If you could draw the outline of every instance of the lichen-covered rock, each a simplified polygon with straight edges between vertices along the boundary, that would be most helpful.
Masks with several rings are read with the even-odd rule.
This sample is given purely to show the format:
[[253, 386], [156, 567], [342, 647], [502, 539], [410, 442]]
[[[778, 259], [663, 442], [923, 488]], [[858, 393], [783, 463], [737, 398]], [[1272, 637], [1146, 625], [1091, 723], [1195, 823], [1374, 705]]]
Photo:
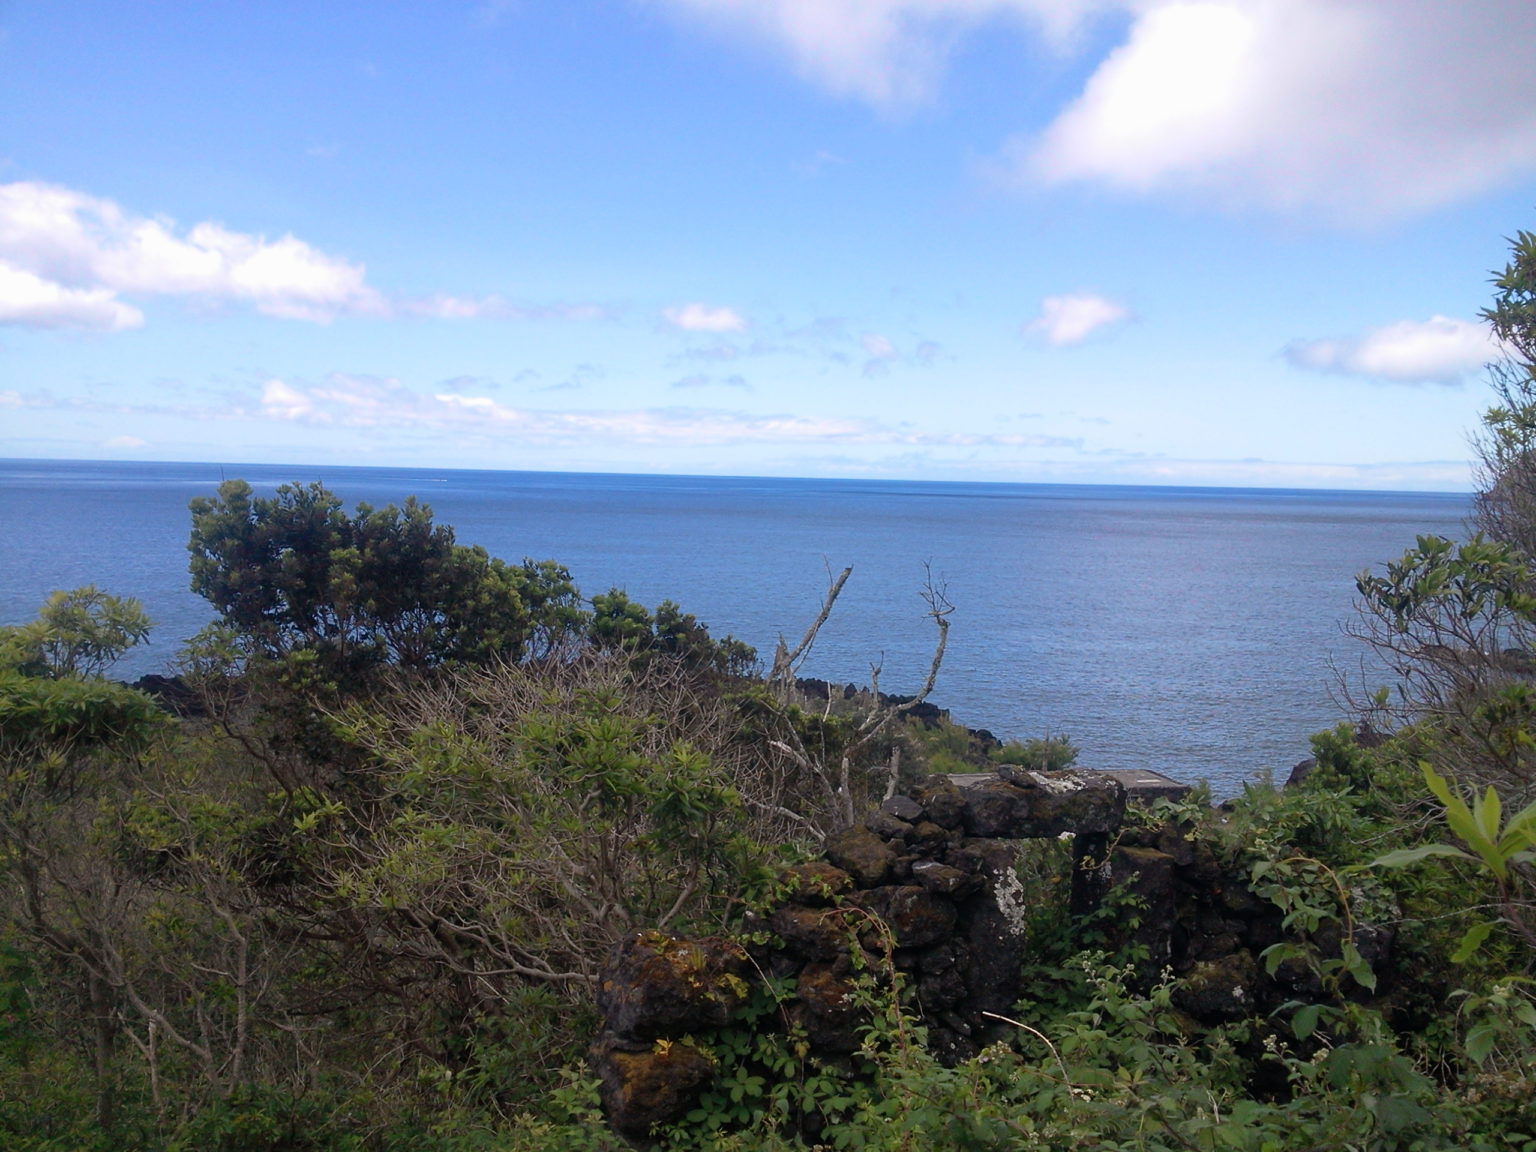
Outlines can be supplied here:
[[984, 837], [1033, 838], [1053, 837], [1063, 833], [1102, 834], [1114, 831], [1123, 821], [1126, 799], [1125, 787], [1111, 776], [1086, 771], [1036, 771], [1004, 765], [998, 778], [962, 789], [966, 804], [964, 823], [970, 835]]
[[957, 786], [945, 778], [940, 777], [929, 780], [918, 787], [913, 798], [923, 808], [928, 820], [945, 829], [959, 829], [963, 826], [966, 807], [965, 797]]
[[1259, 965], [1251, 953], [1244, 949], [1223, 957], [1196, 963], [1174, 987], [1173, 1002], [1179, 1008], [1205, 1023], [1235, 1020], [1254, 1014], [1258, 1010], [1261, 980]]
[[835, 866], [850, 874], [860, 888], [873, 888], [883, 883], [898, 853], [876, 834], [860, 825], [835, 833], [826, 840], [825, 849], [827, 859]]
[[809, 908], [798, 905], [789, 905], [775, 911], [769, 919], [769, 925], [790, 953], [803, 959], [814, 961], [830, 961], [851, 951], [857, 926], [850, 925], [847, 912], [837, 908]]
[[912, 798], [902, 795], [894, 795], [883, 801], [879, 810], [884, 813], [911, 824], [923, 819], [926, 814], [922, 805]]
[[911, 851], [932, 857], [943, 855], [951, 845], [958, 842], [962, 837], [961, 831], [947, 829], [929, 820], [923, 819], [914, 824], [907, 839]]
[[970, 840], [962, 853], [951, 853], [951, 859], [959, 866], [968, 867], [986, 882], [984, 888], [964, 901], [960, 924], [968, 963], [966, 974], [968, 997], [965, 1005], [968, 1013], [979, 1020], [982, 1012], [1009, 1014], [1020, 993], [1020, 972], [1027, 955], [1029, 906], [1015, 867], [1021, 847], [1008, 840]]
[[924, 948], [946, 939], [955, 926], [957, 913], [953, 903], [921, 886], [899, 886], [882, 888], [858, 894], [856, 898], [859, 906], [877, 915], [889, 926], [895, 946], [899, 948]]
[[1127, 926], [1116, 932], [1120, 943], [1140, 943], [1145, 950], [1145, 959], [1140, 966], [1140, 975], [1148, 984], [1171, 962], [1173, 951], [1173, 934], [1176, 921], [1176, 888], [1175, 859], [1170, 855], [1152, 848], [1121, 846], [1112, 851], [1109, 866], [1111, 881], [1136, 902], [1135, 928]]
[[981, 885], [979, 878], [953, 867], [931, 860], [922, 860], [914, 863], [911, 868], [911, 876], [924, 888], [939, 895], [955, 897], [968, 895]]
[[599, 1079], [599, 1098], [610, 1123], [620, 1131], [632, 1135], [647, 1135], [655, 1126], [677, 1121], [696, 1105], [702, 1091], [714, 1078], [714, 1066], [710, 1057], [684, 1041], [656, 1040], [650, 1047], [632, 1051], [606, 1035], [593, 1046], [590, 1059]]
[[850, 964], [843, 963], [813, 963], [805, 966], [796, 984], [795, 999], [789, 1010], [791, 1021], [803, 1028], [810, 1045], [827, 1052], [851, 1053], [860, 1046], [859, 1028], [867, 1018], [858, 1005], [856, 978]]
[[779, 872], [780, 903], [796, 903], [810, 907], [823, 907], [831, 905], [837, 897], [844, 895], [853, 889], [853, 880], [849, 873], [828, 863], [819, 861], [786, 867]]
[[965, 830], [970, 836], [988, 838], [1022, 836], [1021, 830], [1031, 824], [1031, 795], [1027, 790], [1000, 779], [992, 779], [979, 784], [972, 785], [963, 790], [965, 802], [963, 817]]
[[911, 823], [884, 811], [878, 811], [865, 818], [863, 826], [884, 840], [905, 842], [910, 839], [914, 829]]
[[745, 998], [749, 988], [744, 978], [751, 969], [745, 951], [734, 942], [718, 939], [687, 940], [659, 932], [644, 932], [625, 938], [615, 948], [599, 979], [595, 998], [610, 1033], [627, 1041], [643, 1041], [723, 1026]]

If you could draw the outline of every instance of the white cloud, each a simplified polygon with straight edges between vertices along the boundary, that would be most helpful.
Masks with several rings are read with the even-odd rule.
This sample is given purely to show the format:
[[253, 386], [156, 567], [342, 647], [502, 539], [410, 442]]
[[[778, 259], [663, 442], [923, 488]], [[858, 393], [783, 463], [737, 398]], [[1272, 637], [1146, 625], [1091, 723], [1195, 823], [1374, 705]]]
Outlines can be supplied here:
[[278, 379], [271, 379], [262, 386], [260, 405], [262, 414], [271, 418], [287, 420], [302, 420], [312, 417], [316, 411], [315, 402], [307, 396]]
[[592, 321], [605, 318], [609, 312], [599, 305], [588, 303], [539, 305], [533, 306], [515, 304], [496, 294], [477, 297], [462, 297], [439, 293], [426, 297], [397, 300], [392, 306], [393, 313], [426, 318], [448, 320], [496, 319]]
[[712, 307], [699, 303], [690, 303], [685, 305], [666, 308], [662, 313], [666, 321], [674, 327], [687, 331], [718, 333], [744, 330], [747, 326], [745, 319], [730, 307]]
[[476, 319], [491, 316], [506, 316], [512, 311], [503, 299], [495, 295], [476, 298], [468, 298], [439, 294], [408, 302], [400, 310], [419, 316], [440, 319]]
[[1088, 181], [1135, 193], [1203, 194], [1228, 206], [1305, 213], [1356, 223], [1428, 209], [1492, 188], [1536, 166], [1536, 6], [1525, 0], [1218, 0], [1147, 0], [1138, 4], [1127, 41], [1102, 61], [1079, 97], [1037, 139], [1015, 142], [1012, 152], [1022, 174], [1050, 182]]
[[134, 451], [143, 449], [149, 446], [149, 442], [137, 437], [129, 435], [121, 435], [104, 440], [100, 446], [105, 450], [121, 450]]
[[1223, 205], [1358, 223], [1411, 214], [1490, 190], [1536, 168], [1536, 5], [1527, 0], [1034, 0], [654, 0], [682, 19], [777, 49], [813, 84], [883, 109], [907, 107], [933, 99], [953, 50], [965, 37], [990, 33], [1001, 20], [1042, 35], [1048, 47], [1067, 55], [1093, 42], [1075, 32], [1105, 13], [1123, 16], [1126, 30], [1118, 47], [1090, 65], [1089, 80], [1041, 133], [1029, 126], [1003, 150], [1009, 176], [1030, 182], [1094, 184], [1137, 195], [1199, 195]]
[[82, 318], [95, 317], [95, 328], [127, 327], [142, 320], [136, 310], [115, 300], [118, 294], [171, 295], [218, 302], [243, 301], [272, 316], [322, 321], [343, 313], [383, 313], [388, 307], [381, 295], [366, 283], [365, 268], [319, 251], [289, 234], [274, 240], [203, 221], [180, 233], [172, 221], [130, 215], [115, 203], [58, 186], [30, 182], [0, 185], [0, 257], [10, 268], [47, 285]]
[[593, 304], [514, 305], [500, 296], [462, 297], [442, 293], [422, 298], [389, 298], [368, 283], [364, 266], [326, 253], [289, 234], [276, 239], [235, 231], [215, 222], [200, 222], [182, 231], [172, 220], [131, 215], [114, 202], [58, 186], [32, 182], [0, 185], [0, 324], [116, 331], [142, 325], [143, 314], [119, 296], [172, 296], [205, 303], [245, 303], [270, 316], [324, 323], [341, 315], [406, 316], [451, 320], [486, 318], [588, 320], [603, 318], [607, 311]]
[[836, 95], [854, 97], [882, 107], [907, 107], [932, 98], [951, 52], [963, 34], [987, 22], [1009, 17], [1029, 23], [1055, 42], [1064, 42], [1086, 14], [1111, 4], [1111, 0], [659, 0], [681, 16], [705, 22], [723, 33], [766, 41], [786, 52], [800, 74]]
[[68, 328], [106, 332], [135, 328], [143, 323], [143, 315], [138, 310], [115, 299], [114, 293], [106, 288], [73, 289], [45, 279], [0, 259], [0, 323], [35, 328]]
[[1372, 329], [1357, 337], [1294, 342], [1284, 350], [1286, 359], [1293, 365], [1307, 369], [1405, 383], [1433, 383], [1456, 385], [1500, 355], [1500, 348], [1486, 325], [1437, 315], [1424, 322], [1405, 321]]
[[1096, 331], [1127, 319], [1130, 313], [1125, 306], [1107, 297], [1090, 293], [1076, 293], [1046, 297], [1042, 301], [1039, 315], [1026, 325], [1026, 331], [1039, 335], [1052, 345], [1070, 345], [1080, 343]]
[[933, 433], [886, 425], [873, 420], [802, 417], [789, 414], [755, 414], [726, 409], [672, 407], [626, 410], [576, 409], [533, 409], [510, 405], [488, 396], [455, 392], [419, 393], [391, 379], [335, 373], [320, 384], [309, 385], [274, 379], [264, 382], [257, 405], [238, 414], [290, 423], [331, 427], [392, 428], [449, 431], [462, 438], [542, 445], [563, 444], [589, 445], [598, 441], [626, 445], [725, 445], [755, 443], [1032, 448], [1081, 447], [1080, 439], [1027, 434]]

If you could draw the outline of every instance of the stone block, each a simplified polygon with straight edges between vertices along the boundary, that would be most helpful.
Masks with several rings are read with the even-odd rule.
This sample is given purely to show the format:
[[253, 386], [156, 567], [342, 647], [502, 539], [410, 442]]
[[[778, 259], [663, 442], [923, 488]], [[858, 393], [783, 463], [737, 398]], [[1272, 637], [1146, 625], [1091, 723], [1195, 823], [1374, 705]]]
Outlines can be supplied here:
[[825, 853], [829, 862], [851, 875], [860, 888], [875, 888], [886, 879], [897, 852], [878, 836], [864, 826], [857, 826], [829, 835], [825, 845]]
[[600, 1101], [611, 1124], [622, 1133], [639, 1136], [648, 1134], [655, 1126], [675, 1122], [696, 1106], [702, 1090], [714, 1080], [714, 1065], [709, 1056], [685, 1042], [660, 1040], [644, 1050], [629, 1050], [605, 1035], [596, 1042], [591, 1052], [591, 1063], [598, 1076]]
[[686, 940], [658, 932], [643, 932], [626, 938], [616, 946], [600, 976], [595, 999], [609, 1031], [625, 1041], [643, 1041], [718, 1027], [726, 1023], [747, 994], [750, 965], [744, 950], [732, 942], [716, 939]]
[[796, 903], [810, 907], [824, 907], [832, 904], [837, 897], [847, 894], [853, 889], [853, 879], [847, 872], [829, 863], [818, 861], [786, 867], [779, 872], [780, 903]]
[[858, 895], [855, 899], [859, 906], [879, 916], [891, 929], [895, 946], [899, 948], [925, 948], [946, 939], [955, 926], [957, 914], [954, 903], [920, 886], [900, 886], [882, 888]]

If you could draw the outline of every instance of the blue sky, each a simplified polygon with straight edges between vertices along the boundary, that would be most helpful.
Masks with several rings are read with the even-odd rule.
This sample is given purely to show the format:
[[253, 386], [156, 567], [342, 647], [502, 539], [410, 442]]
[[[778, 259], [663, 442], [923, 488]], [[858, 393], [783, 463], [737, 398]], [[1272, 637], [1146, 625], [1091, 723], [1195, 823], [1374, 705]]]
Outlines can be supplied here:
[[1513, 232], [1536, 224], [1536, 5], [1522, 0], [541, 0], [348, 3], [0, 1], [0, 456], [946, 479], [1459, 490], [1469, 484], [1467, 437], [1487, 399], [1480, 366], [1495, 354], [1477, 317]]

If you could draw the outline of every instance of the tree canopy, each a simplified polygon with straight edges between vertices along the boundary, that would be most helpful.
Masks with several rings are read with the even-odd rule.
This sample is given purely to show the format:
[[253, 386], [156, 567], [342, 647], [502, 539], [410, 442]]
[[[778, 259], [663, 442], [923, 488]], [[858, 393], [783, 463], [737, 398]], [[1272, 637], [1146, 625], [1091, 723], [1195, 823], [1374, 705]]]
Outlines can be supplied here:
[[191, 584], [261, 656], [279, 658], [302, 649], [322, 659], [331, 672], [363, 671], [386, 663], [416, 670], [450, 662], [479, 662], [494, 658], [516, 661], [556, 646], [580, 621], [575, 589], [565, 568], [549, 562], [513, 565], [489, 556], [483, 548], [457, 544], [451, 527], [433, 522], [431, 509], [411, 498], [401, 507], [374, 508], [362, 503], [348, 516], [338, 498], [319, 483], [282, 485], [272, 497], [258, 497], [244, 480], [222, 483], [216, 496], [192, 500]]

